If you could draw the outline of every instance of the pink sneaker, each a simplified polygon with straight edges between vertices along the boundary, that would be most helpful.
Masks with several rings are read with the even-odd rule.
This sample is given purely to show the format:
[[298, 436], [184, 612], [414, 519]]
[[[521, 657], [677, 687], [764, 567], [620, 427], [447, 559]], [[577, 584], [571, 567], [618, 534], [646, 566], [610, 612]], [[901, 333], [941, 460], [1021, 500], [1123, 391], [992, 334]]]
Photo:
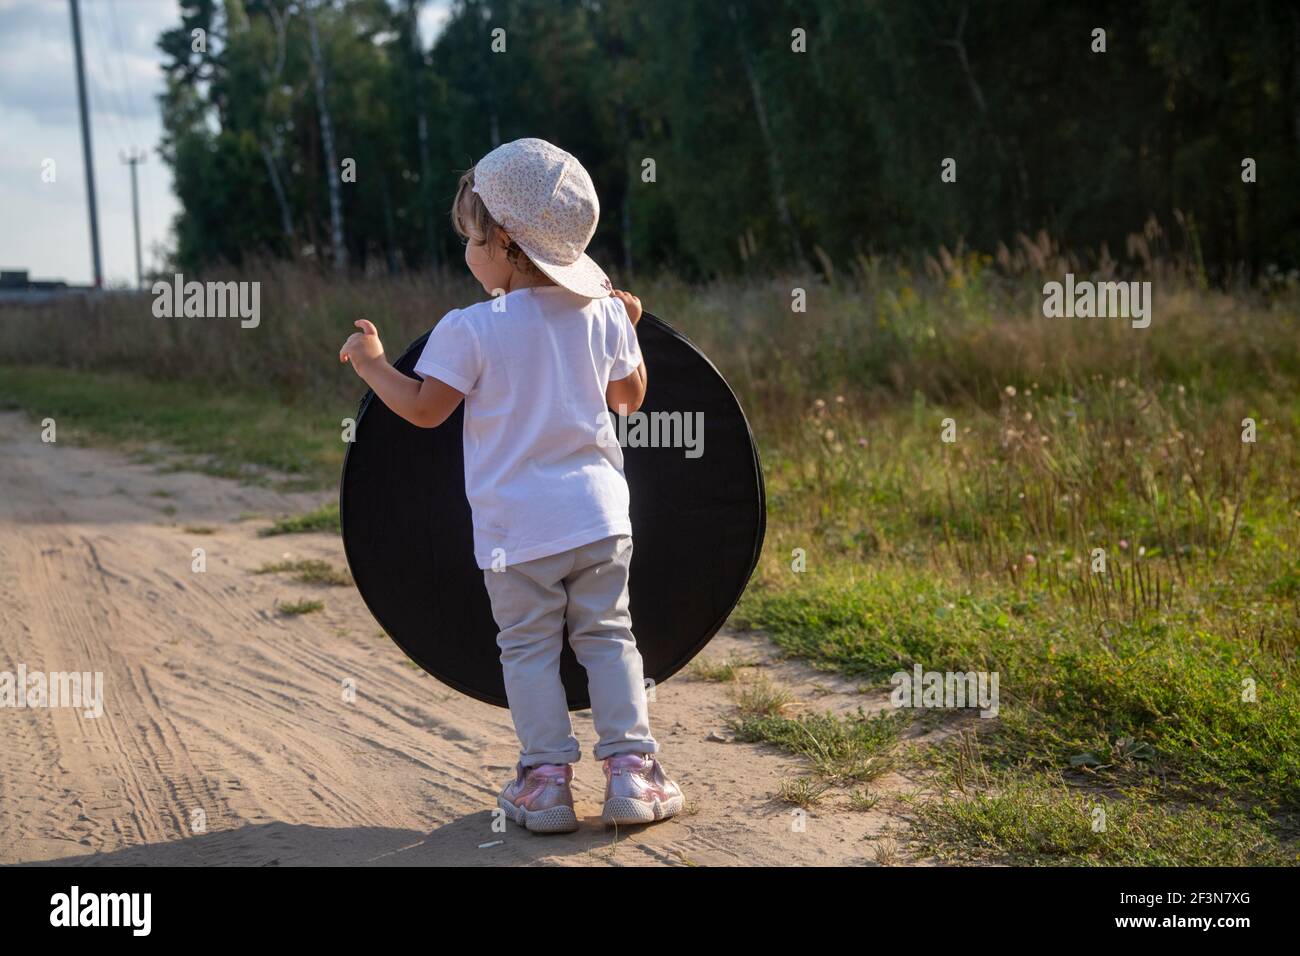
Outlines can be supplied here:
[[579, 829], [570, 786], [573, 776], [572, 764], [544, 764], [527, 768], [518, 763], [514, 781], [507, 785], [498, 797], [498, 804], [514, 822], [531, 831], [540, 833], [571, 832]]
[[681, 812], [685, 800], [679, 787], [667, 778], [658, 760], [651, 754], [629, 753], [606, 758], [602, 763], [607, 782], [602, 817], [604, 824], [642, 824], [667, 819]]

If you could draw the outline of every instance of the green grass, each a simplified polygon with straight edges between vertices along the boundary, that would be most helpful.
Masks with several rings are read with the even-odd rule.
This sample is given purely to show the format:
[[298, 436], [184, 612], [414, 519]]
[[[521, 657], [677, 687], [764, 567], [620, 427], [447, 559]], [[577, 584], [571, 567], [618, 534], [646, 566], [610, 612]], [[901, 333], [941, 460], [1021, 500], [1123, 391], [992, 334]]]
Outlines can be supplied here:
[[[1283, 840], [1300, 817], [1300, 696], [1293, 648], [1277, 656], [1235, 638], [1227, 624], [1234, 605], [1179, 614], [1147, 614], [1135, 622], [1116, 623], [1104, 634], [1064, 595], [991, 583], [955, 588], [919, 570], [864, 575], [854, 583], [813, 582], [786, 589], [757, 588], [746, 600], [743, 619], [763, 626], [783, 650], [823, 667], [876, 680], [883, 691], [890, 673], [921, 663], [926, 670], [999, 672], [1000, 711], [996, 720], [974, 720], [984, 763], [1002, 773], [1054, 774], [1068, 785], [1138, 788], [1142, 804], [1182, 803], [1208, 813], [1234, 813], [1242, 806], [1258, 807]], [[796, 722], [780, 717], [746, 718], [742, 739], [766, 739], [825, 764], [826, 757], [812, 740], [852, 739], [853, 721], [822, 719], [820, 734], [804, 735]], [[1161, 816], [1166, 829], [1204, 819], [1194, 815]], [[951, 712], [921, 710], [919, 715], [942, 721], [955, 717]], [[1243, 700], [1243, 679], [1254, 680], [1255, 700]], [[834, 765], [818, 767], [826, 778], [843, 777], [843, 771]]]
[[719, 683], [732, 683], [738, 681], [743, 669], [756, 667], [760, 665], [750, 661], [726, 659], [721, 660], [697, 658], [688, 666], [688, 674], [698, 680]]
[[878, 804], [880, 798], [878, 794], [872, 794], [868, 788], [864, 787], [857, 790], [852, 790], [849, 795], [850, 799], [850, 808], [856, 812], [867, 812], [875, 808]]
[[121, 373], [0, 365], [0, 407], [25, 409], [37, 419], [54, 418], [60, 440], [105, 442], [130, 449], [160, 443], [187, 456], [184, 467], [214, 475], [252, 481], [264, 480], [268, 470], [292, 478], [296, 487], [324, 488], [337, 481], [344, 450], [339, 421], [353, 411], [341, 403], [337, 415], [320, 410], [312, 413], [277, 402], [264, 392], [224, 390]]
[[252, 573], [259, 575], [285, 573], [292, 574], [294, 580], [303, 583], [333, 586], [352, 586], [354, 582], [349, 572], [345, 569], [338, 569], [326, 561], [314, 559], [305, 559], [296, 561], [286, 561], [263, 565]]
[[771, 743], [806, 757], [819, 778], [829, 784], [864, 783], [877, 778], [896, 766], [894, 751], [909, 718], [899, 714], [883, 714], [869, 718], [860, 712], [855, 717], [841, 718], [830, 714], [810, 715], [792, 718], [769, 714], [742, 716], [736, 723], [736, 736], [739, 741]]
[[283, 614], [291, 616], [305, 615], [323, 610], [324, 606], [324, 602], [317, 600], [301, 600], [301, 601], [281, 603], [278, 606], [278, 610]]
[[1068, 787], [1045, 775], [1008, 776], [996, 789], [915, 805], [917, 849], [949, 863], [982, 862], [1037, 865], [1226, 866], [1296, 865], [1300, 860], [1294, 847], [1285, 847], [1263, 822], [1235, 809], [1187, 806], [1142, 797], [1113, 797]]
[[[1029, 363], [989, 398], [917, 388], [909, 399], [867, 408], [857, 390], [827, 388], [797, 411], [765, 451], [770, 536], [759, 570], [732, 623], [761, 629], [787, 654], [860, 682], [868, 693], [887, 694], [896, 671], [996, 672], [1000, 679], [998, 717], [988, 721], [942, 709], [907, 710], [928, 729], [959, 726], [968, 732], [927, 748], [885, 748], [884, 758], [962, 777], [962, 787], [927, 802], [920, 819], [933, 855], [1024, 862], [1233, 864], [1293, 857], [1300, 803], [1300, 404], [1293, 350], [1253, 343], [1273, 385], [1264, 386], [1195, 338], [1182, 341], [1183, 355], [1165, 351], [1183, 332], [1171, 328], [1148, 339], [1141, 354], [1120, 341], [1111, 368], [1094, 366], [1090, 344], [1063, 330], [1056, 344], [1065, 367]], [[747, 716], [747, 739], [764, 739], [816, 761], [825, 759], [787, 715]], [[1113, 800], [1110, 834], [1077, 833], [1080, 801]], [[1300, 327], [1294, 303], [1262, 316], [1293, 338]], [[1251, 342], [1255, 331], [1219, 316], [1232, 350]], [[831, 740], [852, 734], [854, 721], [824, 717], [821, 734]], [[1241, 419], [1259, 423], [1258, 443], [1241, 442]], [[1188, 306], [1187, 322], [1206, 328], [1210, 311]], [[941, 441], [941, 421], [956, 420], [956, 442]], [[979, 773], [962, 758], [967, 745], [980, 750]], [[820, 780], [834, 781], [843, 771], [813, 764]], [[1241, 827], [1242, 843], [1209, 834]], [[1097, 548], [1105, 551], [1105, 573], [1092, 573]], [[998, 359], [983, 354], [980, 366], [998, 369]], [[952, 322], [944, 335], [963, 336]]]
[[809, 809], [819, 804], [823, 799], [830, 788], [830, 784], [825, 782], [808, 778], [799, 778], [782, 782], [777, 796], [782, 802], [805, 809]]
[[736, 694], [736, 701], [741, 715], [746, 718], [780, 717], [793, 703], [793, 697], [787, 690], [774, 683], [764, 675], [760, 674], [756, 679], [742, 684]]
[[271, 526], [260, 531], [260, 536], [272, 536], [299, 533], [324, 532], [341, 533], [341, 519], [337, 502], [331, 502], [316, 509], [297, 515], [276, 519]]

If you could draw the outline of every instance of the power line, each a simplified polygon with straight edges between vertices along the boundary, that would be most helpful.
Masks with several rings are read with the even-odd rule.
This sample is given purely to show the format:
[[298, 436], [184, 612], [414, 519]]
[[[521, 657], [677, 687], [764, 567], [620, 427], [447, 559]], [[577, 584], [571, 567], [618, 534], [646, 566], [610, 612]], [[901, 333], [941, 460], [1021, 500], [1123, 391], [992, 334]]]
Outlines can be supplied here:
[[[110, 22], [118, 56], [116, 62], [117, 72], [122, 84], [123, 93], [128, 111], [126, 115], [133, 141], [139, 142], [134, 118], [137, 114], [138, 104], [135, 93], [135, 88], [130, 79], [129, 58], [119, 26], [116, 0], [109, 0], [108, 6]], [[145, 115], [141, 111], [138, 115]]]
[[[111, 54], [103, 40], [107, 33], [98, 17], [87, 16], [88, 40], [98, 48], [98, 56], [92, 56], [91, 63], [103, 94], [109, 101], [99, 114], [114, 126], [121, 126], [124, 138], [133, 142], [137, 140], [129, 106], [125, 102], [109, 67], [110, 63], [117, 69], [118, 77], [122, 76], [118, 62]], [[96, 92], [92, 82], [92, 95]], [[116, 128], [111, 132], [116, 138]], [[115, 142], [121, 151], [120, 142]], [[87, 9], [95, 9], [93, 4]]]
[[[141, 249], [144, 240], [140, 224], [138, 166], [147, 154], [140, 151], [139, 146], [145, 140], [140, 135], [135, 116], [138, 99], [132, 82], [126, 45], [123, 41], [115, 0], [109, 0], [108, 28], [98, 10], [88, 22], [89, 32], [100, 52], [100, 57], [92, 57], [102, 90], [96, 90], [93, 82], [91, 88], [93, 100], [107, 98], [110, 102], [108, 108], [100, 110], [99, 115], [123, 161], [131, 166], [132, 194], [132, 211], [135, 245], [137, 283], [142, 282], [144, 268]], [[151, 168], [145, 167], [144, 178], [147, 232], [154, 237], [159, 233], [153, 216], [150, 190]], [[131, 145], [123, 149], [122, 136]]]

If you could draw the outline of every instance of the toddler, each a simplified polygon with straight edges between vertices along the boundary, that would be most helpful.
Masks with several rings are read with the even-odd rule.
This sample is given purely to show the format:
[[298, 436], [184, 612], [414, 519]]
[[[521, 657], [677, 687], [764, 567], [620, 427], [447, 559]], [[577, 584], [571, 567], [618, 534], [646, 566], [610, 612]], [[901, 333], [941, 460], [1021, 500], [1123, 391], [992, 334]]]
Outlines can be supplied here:
[[447, 314], [434, 328], [415, 367], [421, 381], [404, 376], [388, 363], [374, 325], [362, 319], [339, 353], [392, 411], [420, 427], [436, 427], [465, 401], [463, 436], [466, 492], [473, 514], [475, 560], [483, 571], [495, 621], [509, 707], [521, 748], [515, 774], [497, 800], [514, 821], [537, 833], [577, 830], [570, 784], [581, 751], [572, 730], [559, 668], [565, 623], [574, 653], [587, 672], [591, 708], [606, 782], [602, 818], [606, 824], [648, 823], [674, 816], [683, 808], [682, 790], [663, 773], [648, 720], [642, 661], [631, 630], [627, 581], [633, 543], [621, 447], [608, 440], [610, 407], [625, 415], [641, 407], [648, 377], [635, 332], [642, 310], [638, 297], [617, 290], [584, 251], [598, 225], [599, 205], [590, 176], [572, 155], [540, 139], [520, 139], [494, 149], [462, 177], [452, 209], [453, 226], [466, 243], [466, 265], [492, 299]]

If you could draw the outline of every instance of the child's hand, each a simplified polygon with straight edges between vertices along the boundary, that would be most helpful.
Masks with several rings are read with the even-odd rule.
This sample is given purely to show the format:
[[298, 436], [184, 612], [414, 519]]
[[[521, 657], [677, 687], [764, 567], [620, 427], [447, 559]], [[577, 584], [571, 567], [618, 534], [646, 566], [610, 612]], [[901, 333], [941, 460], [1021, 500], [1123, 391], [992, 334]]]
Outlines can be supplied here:
[[620, 290], [614, 290], [610, 293], [623, 303], [630, 319], [634, 327], [638, 323], [643, 311], [640, 299], [636, 296], [628, 292]]
[[369, 320], [359, 319], [354, 324], [362, 331], [351, 334], [339, 352], [340, 363], [351, 362], [355, 371], [360, 375], [363, 367], [376, 360], [383, 359], [384, 350], [374, 325]]

